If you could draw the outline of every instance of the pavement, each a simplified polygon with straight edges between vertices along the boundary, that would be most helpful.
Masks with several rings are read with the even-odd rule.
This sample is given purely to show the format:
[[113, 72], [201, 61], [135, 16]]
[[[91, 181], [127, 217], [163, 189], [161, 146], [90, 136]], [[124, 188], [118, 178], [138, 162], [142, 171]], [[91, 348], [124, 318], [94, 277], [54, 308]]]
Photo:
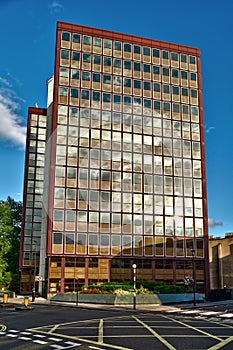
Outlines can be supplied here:
[[[29, 302], [28, 307], [32, 308], [34, 304], [35, 305], [48, 305], [52, 306], [52, 305], [68, 307], [80, 307], [89, 309], [108, 310], [114, 311], [131, 310], [133, 309], [133, 305], [117, 305], [101, 304], [81, 303], [77, 304], [73, 302], [65, 302], [51, 301], [41, 297], [36, 297], [34, 302], [33, 303], [30, 296], [29, 298]], [[171, 309], [171, 306], [162, 305], [158, 304], [142, 305], [137, 304], [139, 305], [136, 305], [137, 310], [144, 311], [164, 311], [168, 309]], [[18, 296], [15, 298], [8, 298], [8, 303], [4, 305], [5, 304], [1, 303], [1, 306], [10, 307], [14, 307], [18, 308], [22, 306], [24, 306], [24, 296]]]
[[[189, 310], [198, 311], [200, 307], [203, 311], [203, 307], [207, 309], [214, 306], [229, 304], [227, 305], [232, 304], [233, 308], [233, 300], [223, 300], [225, 301], [207, 302], [202, 302], [198, 303], [194, 306], [193, 304], [189, 303], [183, 303], [166, 305], [154, 304], [136, 304], [136, 310], [138, 311], [167, 312], [184, 312]], [[117, 305], [99, 304], [81, 303], [77, 304], [72, 302], [57, 302], [48, 300], [41, 297], [36, 297], [34, 302], [31, 301], [31, 297], [29, 297], [29, 304], [27, 309], [32, 309], [34, 305], [48, 305], [52, 306], [52, 305], [68, 307], [78, 307], [90, 309], [107, 310], [116, 311], [129, 310], [133, 311], [133, 305]], [[18, 296], [15, 298], [9, 298], [7, 304], [0, 303], [2, 307], [13, 307], [20, 308], [24, 309], [24, 296]]]

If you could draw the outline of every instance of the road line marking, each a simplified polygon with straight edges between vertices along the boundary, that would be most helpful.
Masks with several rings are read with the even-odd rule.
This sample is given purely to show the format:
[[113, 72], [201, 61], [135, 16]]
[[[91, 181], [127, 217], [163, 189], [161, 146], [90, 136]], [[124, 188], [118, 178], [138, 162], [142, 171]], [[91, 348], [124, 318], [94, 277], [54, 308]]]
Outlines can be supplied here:
[[[82, 338], [75, 336], [70, 336], [62, 334], [57, 333], [53, 334], [58, 337], [69, 339], [77, 341], [80, 341], [97, 345], [99, 344], [95, 341], [88, 339]], [[120, 346], [112, 345], [112, 344], [103, 343], [102, 345], [111, 349], [122, 350], [135, 350], [131, 348], [127, 348]], [[38, 331], [38, 328], [33, 328], [29, 330], [32, 332], [40, 332], [40, 333], [48, 335], [48, 332], [41, 330]], [[55, 347], [60, 345], [51, 345], [51, 347]], [[48, 326], [44, 326], [45, 329]], [[61, 349], [61, 347], [60, 347], [56, 349]], [[94, 338], [97, 336], [93, 336]], [[41, 326], [40, 328], [42, 328]], [[63, 340], [64, 342], [64, 339]]]
[[48, 334], [50, 334], [54, 332], [59, 326], [62, 326], [58, 324], [54, 326], [48, 331]]
[[64, 349], [64, 346], [59, 345], [55, 344], [49, 346], [58, 350]]
[[[100, 320], [100, 318], [95, 318], [97, 319], [90, 319], [78, 321], [69, 322], [57, 324], [52, 324], [44, 326], [42, 326], [30, 329], [29, 330], [34, 332], [38, 330], [46, 328], [63, 326], [67, 325], [71, 325], [83, 323], [91, 323], [96, 322]], [[107, 317], [103, 319], [104, 321], [111, 320], [116, 320], [114, 319], [120, 320], [124, 318], [132, 319], [131, 318], [131, 316], [114, 316], [110, 317]]]
[[9, 337], [18, 337], [18, 334], [5, 334]]
[[[122, 326], [118, 325], [114, 326], [110, 325], [109, 327], [109, 325], [105, 325], [105, 328], [109, 329], [118, 328], [116, 329], [121, 328], [125, 329], [126, 327], [132, 329], [130, 328], [134, 329], [135, 328], [139, 329], [142, 327], [139, 325], [137, 326], [133, 325], [135, 326], [131, 325], [124, 325]], [[163, 327], [165, 327], [164, 325]]]
[[[124, 338], [122, 339], [127, 338], [154, 338], [154, 335], [152, 334], [145, 335], [143, 334], [136, 334], [138, 335], [133, 334], [129, 335], [128, 334], [126, 335], [111, 335], [105, 336], [106, 340], [108, 337], [108, 339], [115, 338]], [[105, 344], [103, 343], [103, 345], [107, 345]]]
[[195, 335], [178, 335], [174, 334], [176, 335], [164, 335], [164, 337], [169, 338], [179, 338], [183, 339], [186, 338], [190, 338], [195, 339], [195, 338], [199, 339], [204, 338], [202, 339], [206, 339], [206, 335], [199, 335], [201, 334]]
[[210, 312], [200, 312], [199, 314], [202, 316], [213, 316], [222, 314], [222, 312], [212, 311], [208, 311]]
[[[82, 323], [88, 323], [86, 322], [91, 323], [96, 322], [100, 320], [100, 318], [95, 318], [97, 319], [93, 319], [89, 320], [90, 319], [85, 320], [75, 321], [62, 323], [56, 324], [52, 324], [44, 326], [42, 326], [34, 328], [32, 329], [37, 329], [46, 328], [44, 327], [48, 328], [52, 327], [52, 328], [56, 326], [56, 327], [68, 325], [72, 325]], [[116, 317], [112, 316], [114, 317], [109, 317], [109, 319], [113, 319]], [[130, 317], [128, 316], [121, 316], [124, 317]]]
[[198, 313], [201, 311], [199, 310], [190, 310], [188, 311], [182, 311], [181, 314], [193, 314]]
[[207, 349], [209, 350], [216, 350], [220, 349], [224, 346], [231, 342], [232, 340], [233, 342], [233, 337], [230, 337], [222, 341], [218, 344], [217, 344], [210, 348]]
[[26, 337], [18, 337], [18, 339], [27, 341], [31, 340], [30, 341], [33, 339]]
[[102, 344], [103, 342], [103, 319], [100, 319], [98, 331], [98, 343]]
[[219, 315], [219, 317], [226, 318], [232, 318], [233, 317], [233, 313], [227, 313], [225, 314]]
[[222, 340], [222, 339], [216, 336], [210, 334], [201, 330], [186, 323], [179, 321], [175, 319], [173, 319], [167, 316], [163, 315], [166, 319], [172, 320], [172, 321], [180, 324], [195, 331], [203, 334], [209, 337], [211, 337], [220, 341]]
[[43, 338], [45, 338], [47, 336], [38, 334], [33, 334], [34, 337]]
[[52, 341], [56, 341], [59, 342], [64, 340], [62, 339], [56, 338], [50, 337], [51, 338], [47, 338]]
[[9, 330], [8, 331], [8, 332], [17, 333], [21, 332], [18, 330], [11, 329]]
[[65, 344], [73, 346], [80, 346], [83, 344], [78, 343], [70, 342], [72, 341], [68, 341], [66, 342], [65, 343]]
[[47, 344], [48, 344], [48, 342], [40, 340], [33, 340], [34, 343], [37, 343], [42, 345]]
[[32, 333], [31, 332], [23, 331], [21, 332], [20, 333], [20, 334], [27, 335], [32, 335]]
[[233, 326], [232, 326], [228, 324], [222, 323], [225, 322], [221, 320], [221, 322], [213, 321], [211, 321], [211, 322], [221, 326], [221, 327], [232, 328], [233, 328]]
[[142, 325], [159, 340], [170, 350], [177, 350], [174, 347], [163, 338], [150, 327], [145, 323], [136, 317], [134, 316], [132, 316], [136, 321]]
[[181, 311], [182, 310], [173, 309], [171, 310], [167, 310], [164, 312], [169, 313], [176, 313]]
[[97, 347], [93, 346], [89, 346], [90, 349], [97, 350], [104, 350], [104, 349]]

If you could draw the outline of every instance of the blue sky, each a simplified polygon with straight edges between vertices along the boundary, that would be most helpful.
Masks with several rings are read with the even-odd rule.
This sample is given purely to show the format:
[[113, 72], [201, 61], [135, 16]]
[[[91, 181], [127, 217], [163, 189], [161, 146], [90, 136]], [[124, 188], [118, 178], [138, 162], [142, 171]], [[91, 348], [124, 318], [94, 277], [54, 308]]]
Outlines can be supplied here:
[[28, 106], [34, 106], [36, 102], [41, 107], [46, 107], [46, 80], [53, 75], [56, 21], [63, 21], [121, 32], [197, 47], [201, 49], [203, 80], [203, 91], [207, 172], [208, 208], [210, 221], [209, 234], [221, 236], [228, 232], [233, 232], [232, 200], [233, 196], [233, 139], [232, 135], [233, 123], [233, 106], [232, 102], [233, 90], [233, 71], [231, 66], [233, 57], [233, 28], [232, 24], [233, 4], [231, 0], [214, 1], [206, 0], [187, 1], [183, 0], [176, 1], [172, 0], [163, 1], [145, 0], [112, 1], [102, 0], [0, 0], [0, 27], [1, 31], [0, 82], [0, 199], [5, 200], [8, 195], [12, 196], [15, 200], [22, 200], [24, 161], [24, 151], [27, 111]]

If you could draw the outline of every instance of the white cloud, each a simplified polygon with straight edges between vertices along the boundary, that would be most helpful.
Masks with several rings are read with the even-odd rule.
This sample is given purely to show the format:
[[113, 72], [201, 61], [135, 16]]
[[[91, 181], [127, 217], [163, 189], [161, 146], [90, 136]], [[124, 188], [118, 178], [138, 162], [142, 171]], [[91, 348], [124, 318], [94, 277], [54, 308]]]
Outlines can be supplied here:
[[55, 0], [53, 1], [49, 4], [49, 7], [50, 13], [56, 13], [60, 11], [63, 7], [63, 5], [58, 1]]
[[10, 83], [6, 79], [0, 78], [0, 140], [8, 141], [15, 145], [20, 146], [25, 146], [26, 138], [26, 127], [22, 125], [23, 119], [18, 113], [19, 106], [17, 102], [18, 98], [10, 88]]
[[8, 81], [4, 78], [0, 77], [0, 84], [6, 86], [10, 88], [11, 86], [10, 82]]
[[209, 133], [216, 128], [212, 126], [208, 127], [206, 126], [205, 128], [205, 132], [208, 133]]
[[224, 224], [221, 222], [216, 222], [213, 218], [209, 218], [208, 221], [209, 228], [210, 227], [221, 226]]

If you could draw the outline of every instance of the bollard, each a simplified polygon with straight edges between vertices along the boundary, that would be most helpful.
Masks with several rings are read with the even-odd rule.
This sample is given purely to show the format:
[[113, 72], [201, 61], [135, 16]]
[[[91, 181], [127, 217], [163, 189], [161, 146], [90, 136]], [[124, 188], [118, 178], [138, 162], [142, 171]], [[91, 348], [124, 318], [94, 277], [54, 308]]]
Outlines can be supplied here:
[[35, 288], [33, 288], [32, 293], [32, 302], [36, 301], [35, 300]]
[[27, 307], [28, 307], [29, 302], [29, 298], [30, 297], [26, 296], [24, 298], [24, 306]]
[[5, 305], [8, 301], [8, 294], [6, 293], [4, 293], [3, 298], [3, 303], [5, 303]]

